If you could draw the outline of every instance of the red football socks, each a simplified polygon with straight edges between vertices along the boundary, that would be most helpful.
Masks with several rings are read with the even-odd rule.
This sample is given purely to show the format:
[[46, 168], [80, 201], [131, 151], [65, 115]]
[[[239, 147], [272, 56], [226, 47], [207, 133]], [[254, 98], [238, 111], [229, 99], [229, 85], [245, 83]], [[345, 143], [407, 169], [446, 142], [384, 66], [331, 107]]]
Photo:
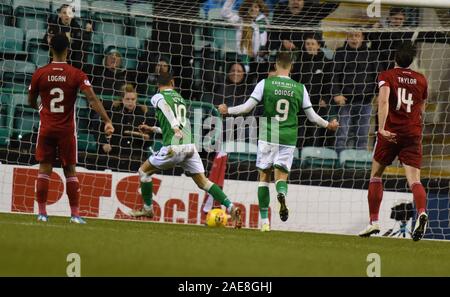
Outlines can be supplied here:
[[79, 216], [80, 191], [79, 182], [77, 176], [72, 176], [74, 177], [68, 177], [66, 180], [66, 192], [68, 196], [69, 202], [71, 209], [71, 216]]
[[371, 178], [369, 183], [368, 200], [369, 206], [370, 220], [371, 222], [376, 221], [378, 221], [379, 211], [383, 195], [383, 186], [382, 179], [377, 177], [372, 177], [374, 178]]
[[39, 210], [39, 214], [43, 215], [47, 215], [46, 208], [47, 199], [49, 186], [50, 176], [46, 174], [39, 173], [36, 182], [36, 199], [38, 203]]

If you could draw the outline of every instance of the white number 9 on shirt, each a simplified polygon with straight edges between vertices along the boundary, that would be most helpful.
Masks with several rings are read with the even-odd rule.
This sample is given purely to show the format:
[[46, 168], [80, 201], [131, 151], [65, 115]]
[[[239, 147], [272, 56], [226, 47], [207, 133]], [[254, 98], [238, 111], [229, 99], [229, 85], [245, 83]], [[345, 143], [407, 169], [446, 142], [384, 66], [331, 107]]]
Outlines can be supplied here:
[[277, 101], [276, 108], [276, 112], [280, 114], [281, 115], [276, 115], [275, 118], [276, 120], [281, 122], [286, 120], [288, 118], [289, 106], [289, 101], [286, 99], [281, 99]]

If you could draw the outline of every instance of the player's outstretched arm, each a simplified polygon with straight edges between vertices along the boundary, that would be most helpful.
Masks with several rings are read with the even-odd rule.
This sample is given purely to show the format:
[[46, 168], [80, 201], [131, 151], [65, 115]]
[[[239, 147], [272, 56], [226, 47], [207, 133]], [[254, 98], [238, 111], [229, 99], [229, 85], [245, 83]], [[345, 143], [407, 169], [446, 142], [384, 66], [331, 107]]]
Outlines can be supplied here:
[[38, 110], [37, 102], [38, 94], [39, 93], [29, 93], [28, 96], [28, 104], [34, 109]]
[[389, 103], [390, 87], [388, 86], [382, 86], [379, 91], [378, 102], [378, 116], [379, 126], [378, 133], [387, 140], [391, 142], [396, 142], [396, 134], [385, 130], [384, 129], [388, 114], [389, 110]]
[[250, 96], [250, 98], [244, 103], [240, 105], [233, 107], [229, 107], [225, 104], [222, 104], [218, 106], [218, 111], [223, 115], [229, 114], [232, 115], [236, 115], [248, 113], [256, 107], [258, 103], [262, 100], [263, 96], [265, 80], [261, 80], [255, 87], [255, 88]]
[[229, 107], [225, 104], [222, 104], [218, 106], [218, 110], [220, 114], [225, 115], [227, 114], [234, 115], [244, 114], [249, 112], [255, 108], [258, 103], [255, 99], [251, 98], [249, 98], [246, 102], [240, 105], [233, 107]]
[[95, 94], [92, 88], [90, 87], [88, 88], [84, 88], [81, 90], [90, 104], [93, 109], [99, 114], [105, 124], [105, 133], [109, 136], [114, 132], [114, 128], [111, 120], [107, 114], [102, 104]]
[[312, 105], [310, 99], [309, 94], [307, 91], [305, 86], [304, 85], [303, 96], [302, 107], [309, 121], [310, 121], [323, 128], [326, 128], [333, 131], [336, 131], [339, 126], [338, 120], [334, 119], [329, 122], [324, 119], [317, 114], [312, 107]]

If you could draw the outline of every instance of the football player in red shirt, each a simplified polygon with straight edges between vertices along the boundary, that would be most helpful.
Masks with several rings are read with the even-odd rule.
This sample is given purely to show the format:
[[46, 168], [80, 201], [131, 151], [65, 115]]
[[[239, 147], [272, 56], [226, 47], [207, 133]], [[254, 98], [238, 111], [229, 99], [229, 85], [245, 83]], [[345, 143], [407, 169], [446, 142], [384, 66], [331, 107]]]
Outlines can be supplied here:
[[360, 236], [366, 237], [380, 232], [378, 221], [379, 210], [383, 194], [382, 174], [387, 166], [397, 157], [404, 167], [407, 180], [412, 191], [418, 216], [412, 235], [413, 241], [418, 241], [424, 236], [428, 222], [428, 217], [426, 213], [426, 192], [420, 180], [420, 172], [422, 157], [422, 115], [425, 110], [425, 102], [427, 98], [427, 81], [424, 75], [414, 71], [409, 68], [416, 55], [416, 47], [410, 42], [404, 42], [397, 50], [395, 59], [397, 67], [379, 74], [378, 83], [379, 87], [378, 108], [379, 125], [372, 166], [368, 195], [370, 218], [370, 223], [366, 229], [359, 233]]
[[[111, 135], [114, 130], [111, 121], [101, 103], [93, 92], [91, 85], [85, 73], [78, 69], [67, 64], [66, 60], [69, 44], [68, 38], [63, 34], [58, 34], [52, 38], [50, 44], [53, 55], [53, 61], [47, 65], [39, 69], [33, 74], [28, 96], [28, 102], [31, 107], [39, 110], [40, 120], [35, 159], [40, 163], [38, 176], [36, 184], [36, 197], [39, 208], [38, 221], [48, 221], [46, 206], [50, 176], [52, 172], [52, 165], [58, 154], [66, 179], [66, 191], [71, 209], [71, 222], [78, 223], [86, 223], [79, 215], [79, 182], [76, 175], [77, 151], [77, 140], [75, 124], [75, 103], [79, 89], [83, 93], [93, 109], [100, 115], [105, 124], [105, 135]], [[37, 101], [38, 95], [42, 99], [38, 107]]]

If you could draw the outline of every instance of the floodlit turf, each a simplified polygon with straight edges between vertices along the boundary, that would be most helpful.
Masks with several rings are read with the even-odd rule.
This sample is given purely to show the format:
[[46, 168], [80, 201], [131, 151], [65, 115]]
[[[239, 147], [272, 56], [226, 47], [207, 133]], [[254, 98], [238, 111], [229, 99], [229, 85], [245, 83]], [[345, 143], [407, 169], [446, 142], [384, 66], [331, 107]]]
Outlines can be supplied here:
[[73, 225], [68, 223], [68, 218], [51, 217], [51, 223], [35, 223], [35, 216], [25, 215], [0, 214], [0, 275], [26, 275], [65, 276], [68, 263], [65, 259], [69, 253], [78, 253], [81, 258], [81, 276], [115, 275], [178, 276], [365, 276], [368, 264], [366, 260], [368, 253], [378, 253], [381, 258], [381, 276], [436, 275], [450, 276], [450, 242], [400, 240], [396, 239], [376, 238], [363, 239], [358, 237], [290, 232], [278, 232], [262, 233], [256, 230], [219, 229], [195, 226], [153, 223], [111, 221], [89, 219], [87, 225]]

